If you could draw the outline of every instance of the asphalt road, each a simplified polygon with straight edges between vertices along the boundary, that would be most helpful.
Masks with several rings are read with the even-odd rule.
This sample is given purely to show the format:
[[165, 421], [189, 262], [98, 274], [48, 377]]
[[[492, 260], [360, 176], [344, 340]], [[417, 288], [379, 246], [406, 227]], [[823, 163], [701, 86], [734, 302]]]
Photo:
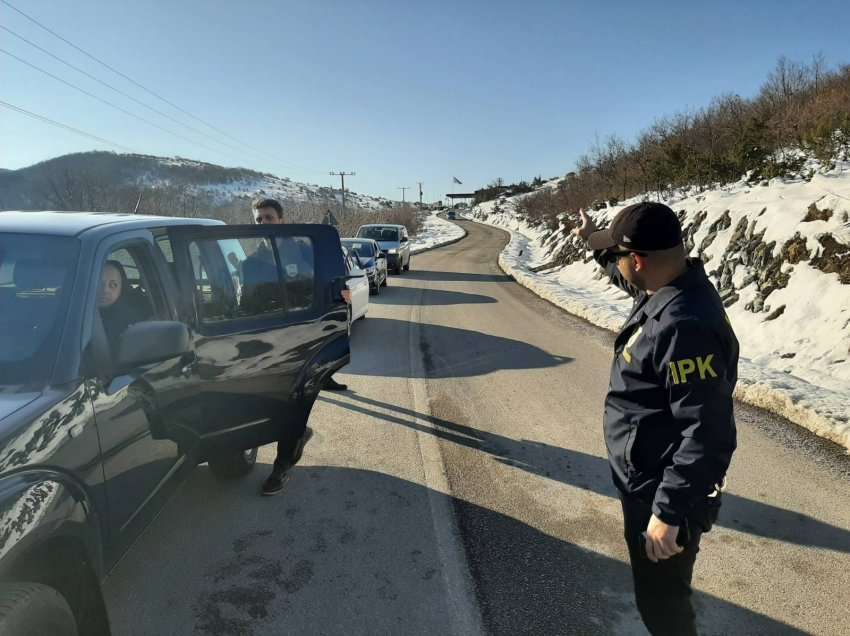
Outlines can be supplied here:
[[[644, 634], [633, 603], [619, 508], [606, 463], [600, 421], [614, 338], [541, 300], [502, 274], [495, 260], [507, 237], [498, 230], [463, 222], [470, 235], [457, 244], [414, 257], [413, 271], [391, 281], [353, 331], [353, 364], [337, 377], [351, 386], [348, 393], [323, 393], [310, 420], [315, 434], [283, 495], [269, 499], [257, 494], [274, 454], [265, 447], [254, 475], [223, 486], [200, 466], [106, 581], [114, 634]], [[695, 575], [695, 599], [703, 634], [850, 634], [850, 458], [837, 447], [772, 416], [738, 404], [739, 443], [719, 524], [704, 540]]]

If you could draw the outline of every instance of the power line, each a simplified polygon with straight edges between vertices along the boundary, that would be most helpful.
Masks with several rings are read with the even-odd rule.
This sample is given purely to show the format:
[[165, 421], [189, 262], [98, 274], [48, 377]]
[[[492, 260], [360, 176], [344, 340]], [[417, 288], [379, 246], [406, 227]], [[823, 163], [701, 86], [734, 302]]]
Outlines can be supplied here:
[[105, 144], [113, 146], [132, 153], [137, 152], [133, 149], [109, 140], [62, 123], [13, 105], [4, 101], [0, 100], [0, 106], [60, 128], [64, 129]]
[[[178, 111], [220, 134], [264, 157], [268, 157], [267, 153], [256, 149], [251, 145], [233, 136], [186, 110], [154, 91], [141, 84], [122, 72], [62, 36], [6, 0], [0, 0], [0, 2], [48, 33], [57, 38], [71, 47], [132, 84]], [[282, 164], [298, 169], [318, 174], [318, 171], [277, 159]]]
[[229, 148], [238, 152], [243, 152], [245, 151], [233, 145], [215, 138], [199, 129], [189, 125], [166, 113], [142, 101], [93, 75], [85, 70], [74, 65], [8, 28], [0, 24], [0, 29], [5, 31], [24, 42], [75, 71], [104, 86], [130, 100], [159, 115], [195, 133], [212, 141], [226, 146]]
[[35, 70], [40, 72], [65, 85], [78, 91], [83, 94], [96, 100], [127, 115], [167, 133], [190, 143], [220, 154], [225, 154], [221, 150], [210, 147], [204, 144], [163, 127], [120, 106], [98, 96], [74, 84], [63, 79], [58, 76], [23, 59], [4, 49], [0, 48], [0, 52]]

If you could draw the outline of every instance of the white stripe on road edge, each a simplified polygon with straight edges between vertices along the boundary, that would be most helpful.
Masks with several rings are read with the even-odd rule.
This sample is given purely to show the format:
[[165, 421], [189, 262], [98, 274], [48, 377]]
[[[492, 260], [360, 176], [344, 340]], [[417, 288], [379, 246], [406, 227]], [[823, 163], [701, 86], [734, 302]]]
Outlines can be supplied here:
[[[414, 416], [425, 481], [441, 567], [442, 578], [445, 585], [454, 633], [460, 636], [484, 634], [481, 616], [466, 556], [452, 503], [452, 498], [438, 439], [435, 434], [422, 432], [422, 429], [435, 430], [432, 422]], [[421, 333], [421, 301], [425, 289], [420, 289], [415, 301], [411, 308], [409, 346], [411, 370], [408, 381], [415, 414], [431, 413], [428, 402], [423, 357], [420, 349]]]

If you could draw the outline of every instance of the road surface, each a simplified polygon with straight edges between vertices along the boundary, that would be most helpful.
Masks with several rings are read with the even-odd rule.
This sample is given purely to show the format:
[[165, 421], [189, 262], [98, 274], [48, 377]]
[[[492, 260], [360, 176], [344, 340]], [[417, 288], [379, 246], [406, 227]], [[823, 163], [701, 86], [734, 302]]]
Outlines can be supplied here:
[[[645, 634], [634, 606], [619, 506], [607, 466], [600, 422], [614, 337], [559, 310], [512, 282], [495, 264], [507, 235], [493, 228], [462, 222], [470, 235], [457, 244], [414, 257], [412, 272], [394, 277], [353, 331], [353, 364], [336, 377], [350, 384], [348, 393], [322, 393], [310, 421], [315, 433], [282, 496], [262, 499], [257, 492], [273, 458], [273, 448], [262, 448], [256, 472], [242, 481], [221, 485], [202, 465], [184, 485], [106, 581], [107, 597], [115, 635], [349, 634]], [[772, 416], [738, 404], [739, 443], [719, 524], [704, 540], [695, 575], [695, 601], [703, 634], [850, 634], [850, 458], [837, 447]]]

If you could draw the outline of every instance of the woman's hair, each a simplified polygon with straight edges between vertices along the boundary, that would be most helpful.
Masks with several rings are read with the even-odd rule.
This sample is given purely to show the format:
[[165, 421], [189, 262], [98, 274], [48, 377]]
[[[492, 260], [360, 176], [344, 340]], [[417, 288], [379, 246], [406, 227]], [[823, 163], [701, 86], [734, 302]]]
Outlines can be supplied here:
[[129, 285], [128, 279], [123, 264], [116, 260], [111, 259], [106, 261], [104, 265], [104, 269], [108, 266], [114, 267], [119, 273], [121, 280], [121, 293], [119, 296], [119, 300], [127, 292]]

